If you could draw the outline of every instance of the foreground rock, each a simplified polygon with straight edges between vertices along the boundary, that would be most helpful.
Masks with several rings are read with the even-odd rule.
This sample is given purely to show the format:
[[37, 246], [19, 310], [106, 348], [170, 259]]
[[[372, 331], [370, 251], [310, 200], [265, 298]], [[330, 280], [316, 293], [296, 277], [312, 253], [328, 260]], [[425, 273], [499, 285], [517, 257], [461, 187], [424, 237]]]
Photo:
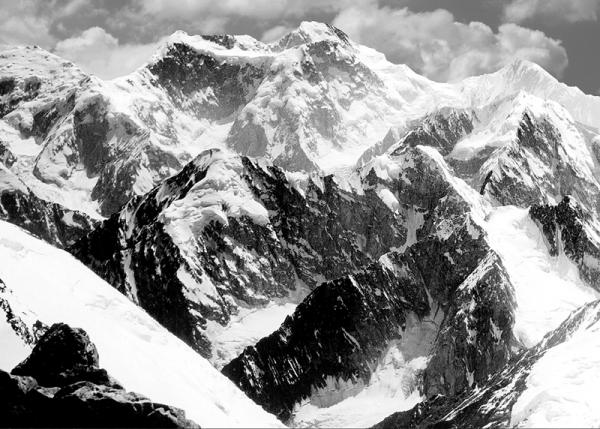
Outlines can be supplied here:
[[53, 324], [40, 339], [29, 357], [14, 368], [10, 374], [0, 370], [0, 412], [3, 426], [22, 427], [199, 427], [194, 423], [186, 419], [183, 411], [169, 406], [152, 402], [147, 398], [136, 393], [126, 391], [99, 366], [98, 352], [85, 331], [62, 324]]

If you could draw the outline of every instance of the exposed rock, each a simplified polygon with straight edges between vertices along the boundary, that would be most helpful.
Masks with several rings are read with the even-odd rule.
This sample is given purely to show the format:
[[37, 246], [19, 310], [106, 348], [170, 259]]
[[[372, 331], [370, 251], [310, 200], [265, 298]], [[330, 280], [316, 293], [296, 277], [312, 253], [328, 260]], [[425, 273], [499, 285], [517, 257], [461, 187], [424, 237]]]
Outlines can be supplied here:
[[569, 316], [559, 327], [547, 334], [537, 346], [522, 352], [492, 376], [477, 389], [454, 396], [437, 395], [419, 404], [410, 410], [393, 414], [373, 427], [378, 429], [399, 428], [501, 428], [510, 427], [514, 424], [512, 418], [512, 409], [518, 399], [527, 388], [527, 379], [533, 366], [550, 350], [564, 343], [578, 330], [593, 329], [600, 319], [599, 301], [595, 301], [582, 307]]
[[501, 368], [512, 357], [517, 346], [513, 331], [515, 302], [512, 285], [498, 256], [490, 252], [464, 281], [452, 297], [446, 310], [447, 316], [440, 330], [424, 375], [423, 388], [426, 397], [433, 397], [439, 394], [451, 396], [467, 391], [486, 382], [489, 375]]
[[588, 213], [569, 196], [565, 196], [558, 205], [535, 205], [530, 208], [530, 215], [540, 227], [546, 238], [550, 254], [554, 256], [563, 253], [576, 264], [583, 279], [594, 288], [600, 291], [600, 244], [592, 237], [598, 237], [595, 221]]
[[13, 369], [12, 375], [0, 370], [0, 411], [3, 426], [24, 427], [199, 427], [194, 423], [186, 419], [183, 411], [166, 405], [154, 403], [139, 394], [127, 392], [98, 365], [99, 361], [97, 350], [85, 331], [62, 324], [55, 324], [42, 336], [29, 357]]
[[230, 378], [253, 399], [267, 410], [286, 421], [290, 416], [295, 404], [310, 396], [313, 389], [324, 388], [328, 377], [357, 381], [369, 381], [370, 367], [383, 352], [391, 340], [400, 339], [409, 313], [413, 313], [421, 318], [430, 311], [426, 289], [413, 261], [396, 254], [387, 254], [384, 259], [355, 274], [323, 283], [298, 306], [293, 316], [287, 318], [283, 325], [274, 333], [258, 342], [256, 346], [247, 348], [242, 354], [223, 368], [223, 373]]
[[10, 372], [14, 375], [34, 377], [40, 385], [47, 386], [65, 386], [76, 381], [87, 380], [100, 384], [117, 385], [114, 381], [110, 379], [105, 371], [99, 368], [98, 352], [84, 330], [74, 329], [65, 324], [55, 324], [39, 340], [29, 357], [19, 364]]
[[[377, 361], [393, 341], [402, 350], [402, 337], [408, 315], [422, 321], [425, 315], [434, 318], [433, 312], [441, 311], [444, 316], [431, 352], [432, 356], [424, 373], [423, 393], [428, 397], [441, 393], [452, 395], [472, 389], [486, 381], [489, 375], [508, 361], [513, 354], [514, 338], [512, 333], [514, 304], [512, 286], [499, 259], [486, 243], [484, 232], [472, 220], [468, 206], [443, 178], [441, 171], [430, 164], [428, 169], [412, 163], [424, 183], [439, 181], [447, 186], [424, 187], [437, 190], [437, 194], [428, 193], [430, 199], [416, 199], [421, 185], [407, 179], [405, 187], [398, 178], [394, 193], [399, 200], [425, 203], [427, 209], [422, 226], [417, 232], [418, 241], [402, 252], [390, 252], [364, 269], [321, 284], [298, 307], [277, 331], [250, 347], [223, 368], [223, 373], [229, 377], [255, 401], [284, 420], [291, 418], [295, 406], [311, 396], [314, 391], [323, 388], [331, 378], [346, 382], [367, 384]], [[402, 174], [411, 175], [410, 168]], [[371, 173], [369, 181], [376, 180]]]
[[9, 150], [7, 146], [0, 141], [0, 163], [4, 164], [7, 168], [10, 168], [16, 161], [17, 160], [13, 153]]
[[186, 166], [183, 170], [143, 197], [132, 199], [120, 213], [114, 215], [69, 250], [97, 273], [144, 308], [165, 326], [201, 353], [210, 356], [210, 344], [203, 331], [208, 319], [225, 325], [238, 308], [237, 301], [253, 306], [264, 305], [274, 298], [283, 298], [300, 286], [315, 287], [320, 280], [336, 277], [369, 264], [395, 246], [400, 246], [407, 238], [401, 215], [392, 211], [372, 189], [360, 194], [343, 190], [332, 177], [310, 180], [305, 190], [297, 189], [281, 169], [219, 151], [207, 151]]
[[91, 230], [96, 223], [84, 213], [68, 209], [56, 203], [45, 201], [39, 198], [14, 175], [6, 169], [0, 169], [0, 219], [13, 223], [35, 235], [59, 247], [65, 247], [71, 245]]

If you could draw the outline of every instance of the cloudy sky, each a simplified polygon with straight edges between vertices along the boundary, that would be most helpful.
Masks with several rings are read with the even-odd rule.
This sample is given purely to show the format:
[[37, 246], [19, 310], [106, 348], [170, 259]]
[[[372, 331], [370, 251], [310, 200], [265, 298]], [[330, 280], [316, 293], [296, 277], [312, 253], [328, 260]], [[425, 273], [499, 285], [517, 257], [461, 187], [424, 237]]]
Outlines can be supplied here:
[[438, 81], [453, 81], [472, 75], [495, 70], [515, 57], [532, 60], [560, 79], [589, 93], [599, 93], [600, 59], [600, 0], [175, 0], [0, 0], [0, 45], [37, 44], [79, 64], [85, 69], [107, 79], [132, 71], [150, 57], [161, 39], [180, 29], [192, 34], [230, 33], [235, 34], [249, 34], [264, 41], [274, 40], [304, 20], [315, 20], [331, 23], [345, 31], [355, 40], [381, 51], [393, 62], [406, 63], [418, 72]]

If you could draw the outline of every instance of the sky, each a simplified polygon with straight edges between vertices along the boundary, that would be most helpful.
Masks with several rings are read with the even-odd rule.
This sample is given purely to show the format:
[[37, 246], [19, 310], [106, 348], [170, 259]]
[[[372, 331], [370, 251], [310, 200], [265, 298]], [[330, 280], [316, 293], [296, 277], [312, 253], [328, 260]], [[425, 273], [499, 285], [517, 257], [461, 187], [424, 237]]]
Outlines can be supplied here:
[[36, 44], [76, 63], [85, 70], [104, 78], [111, 78], [131, 72], [148, 60], [161, 42], [176, 30], [183, 30], [191, 34], [247, 34], [266, 42], [274, 40], [295, 28], [304, 20], [315, 20], [332, 24], [346, 32], [354, 40], [383, 52], [391, 62], [407, 64], [417, 72], [437, 81], [456, 81], [472, 75], [495, 71], [516, 57], [536, 62], [557, 78], [588, 93], [600, 94], [600, 48], [600, 0], [38, 0], [0, 0], [0, 45]]

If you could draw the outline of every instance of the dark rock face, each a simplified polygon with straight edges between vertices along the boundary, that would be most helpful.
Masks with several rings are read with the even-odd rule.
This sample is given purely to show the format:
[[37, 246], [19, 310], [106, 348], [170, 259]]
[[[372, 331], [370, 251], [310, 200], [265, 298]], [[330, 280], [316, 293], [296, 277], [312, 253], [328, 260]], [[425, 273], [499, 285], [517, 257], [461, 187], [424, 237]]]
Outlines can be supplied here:
[[339, 377], [345, 380], [368, 380], [370, 376], [370, 366], [383, 352], [390, 341], [401, 338], [408, 312], [421, 317], [429, 313], [430, 309], [422, 279], [412, 260], [393, 253], [385, 256], [390, 262], [384, 263], [378, 262], [352, 275], [323, 283], [306, 299], [298, 306], [293, 316], [289, 317], [276, 332], [261, 340], [256, 346], [247, 348], [242, 354], [224, 367], [223, 372], [254, 400], [283, 420], [288, 419], [295, 404], [302, 399], [310, 396], [313, 389], [325, 387], [328, 377]]
[[99, 95], [88, 101], [85, 106], [73, 111], [73, 141], [75, 157], [72, 162], [75, 164], [82, 163], [89, 177], [99, 177], [92, 191], [91, 197], [99, 202], [101, 214], [108, 216], [116, 212], [131, 198], [136, 195], [134, 187], [139, 176], [143, 174], [150, 176], [155, 183], [162, 181], [181, 169], [183, 165], [172, 153], [152, 144], [148, 130], [123, 113], [112, 112], [109, 100]]
[[493, 253], [489, 253], [456, 291], [449, 304], [445, 321], [441, 328], [429, 362], [424, 374], [424, 392], [427, 398], [439, 394], [451, 396], [468, 390], [485, 382], [490, 374], [501, 368], [513, 355], [512, 348], [517, 346], [513, 332], [515, 303], [512, 286], [500, 259]]
[[[382, 140], [365, 151], [358, 160], [357, 164], [362, 165], [377, 156], [383, 154], [394, 146], [394, 152], [399, 153], [407, 147], [415, 147], [419, 145], [434, 147], [444, 156], [449, 154], [458, 141], [473, 131], [477, 116], [474, 111], [444, 107], [416, 120], [410, 122], [405, 126], [391, 128]], [[451, 164], [457, 174], [472, 173], [478, 169], [484, 161], [480, 159], [466, 163], [448, 157], [447, 162]]]
[[548, 243], [550, 254], [555, 256], [562, 252], [577, 265], [580, 274], [585, 281], [593, 287], [600, 291], [600, 245], [591, 239], [590, 232], [593, 227], [591, 218], [584, 208], [573, 201], [569, 196], [565, 196], [558, 205], [535, 205], [530, 208], [529, 213], [531, 217], [540, 227]]
[[20, 81], [12, 77], [3, 77], [0, 81], [0, 118], [6, 115], [16, 109], [20, 103], [33, 99], [38, 95], [41, 83], [38, 79], [31, 78]]
[[[521, 206], [526, 206], [546, 201], [545, 194], [556, 195], [559, 191], [556, 180], [542, 180], [535, 184], [526, 185], [527, 181], [522, 178], [533, 175], [526, 151], [539, 158], [544, 165], [550, 166], [560, 139], [558, 132], [549, 121], [543, 120], [539, 121], [528, 113], [524, 113], [517, 135], [517, 142], [506, 146], [499, 151], [495, 167], [498, 171], [487, 177], [489, 172], [485, 171], [486, 178], [482, 178], [481, 183], [487, 182], [484, 191], [496, 198], [501, 204], [515, 204]], [[556, 173], [549, 170], [549, 174]]]
[[[298, 307], [277, 331], [250, 347], [223, 368], [223, 372], [255, 401], [284, 420], [290, 418], [295, 405], [310, 396], [313, 390], [323, 388], [329, 378], [368, 383], [372, 369], [391, 342], [398, 342], [401, 348], [406, 319], [409, 314], [419, 320], [441, 309], [445, 315], [433, 346], [432, 357], [424, 373], [423, 393], [429, 397], [441, 392], [451, 395], [468, 390], [485, 382], [491, 373], [508, 361], [514, 341], [512, 334], [514, 303], [511, 284], [499, 259], [486, 243], [484, 233], [469, 216], [467, 204], [447, 186], [431, 188], [440, 190], [436, 198], [431, 195], [423, 224], [416, 235], [420, 239], [403, 252], [390, 252], [363, 270], [321, 284]], [[399, 188], [395, 196], [404, 201], [414, 198], [416, 189]], [[422, 179], [431, 181], [442, 180], [439, 176]], [[436, 170], [420, 169], [435, 176]]]
[[[19, 188], [9, 189], [0, 189], [0, 219], [17, 225], [44, 240], [58, 247], [68, 247], [94, 228], [95, 223], [90, 217], [83, 213], [68, 209], [58, 204], [45, 201], [39, 198], [23, 185], [23, 189]], [[0, 178], [5, 173], [9, 173], [0, 171]]]
[[55, 324], [42, 336], [29, 357], [15, 368], [10, 374], [0, 370], [0, 414], [2, 418], [2, 426], [21, 427], [199, 427], [194, 423], [186, 419], [183, 411], [166, 405], [154, 403], [139, 394], [127, 392], [99, 366], [97, 350], [85, 331], [62, 324]]
[[591, 326], [600, 319], [599, 302], [595, 301], [582, 307], [573, 313], [556, 329], [547, 334], [537, 346], [522, 352], [492, 376], [476, 391], [467, 391], [455, 396], [437, 395], [419, 404], [410, 410], [393, 414], [373, 427], [378, 429], [405, 428], [503, 428], [511, 426], [511, 413], [513, 406], [526, 387], [527, 378], [534, 364], [550, 349], [564, 342], [577, 330], [587, 326]]
[[449, 154], [460, 139], [473, 131], [473, 124], [474, 114], [471, 112], [453, 109], [442, 109], [432, 114], [427, 116], [418, 122], [418, 125], [405, 135], [403, 145], [409, 146], [424, 145], [434, 147], [443, 155]]
[[[249, 194], [269, 212], [268, 224], [257, 223], [247, 216], [228, 216], [227, 223], [212, 221], [193, 232], [191, 245], [176, 244], [167, 231], [163, 213], [173, 204], [186, 198], [193, 187], [202, 182], [219, 150], [201, 155], [178, 174], [169, 179], [146, 195], [130, 201], [120, 214], [113, 215], [98, 228], [74, 245], [70, 251], [98, 274], [145, 309], [165, 326], [205, 356], [210, 354], [210, 347], [201, 330], [208, 319], [225, 324], [235, 309], [230, 297], [255, 305], [265, 304], [273, 297], [283, 297], [295, 289], [299, 280], [312, 289], [322, 279], [335, 278], [370, 263], [393, 247], [405, 242], [406, 233], [400, 215], [393, 213], [371, 189], [360, 195], [342, 190], [331, 177], [324, 177], [322, 187], [311, 181], [303, 195], [289, 182], [281, 169], [270, 166], [264, 168], [244, 156], [235, 163], [236, 172], [249, 190]], [[207, 282], [216, 286], [219, 296], [205, 300], [190, 298], [189, 288], [176, 273], [185, 269], [198, 284]]]
[[[253, 193], [270, 213], [270, 221], [288, 258], [292, 262], [299, 278], [311, 288], [317, 285], [319, 277], [327, 279], [335, 278], [366, 265], [385, 253], [392, 247], [400, 245], [405, 241], [406, 230], [401, 219], [386, 206], [373, 190], [367, 189], [363, 196], [343, 190], [339, 187], [332, 176], [324, 176], [322, 189], [311, 180], [303, 196], [289, 183], [283, 171], [277, 167], [260, 168], [256, 163], [247, 158], [243, 158], [247, 181]], [[226, 235], [236, 236], [237, 232], [233, 230]]]
[[7, 146], [0, 141], [0, 163], [4, 164], [7, 168], [9, 168], [16, 162], [16, 158], [13, 153], [9, 150]]
[[[0, 297], [0, 310], [2, 310], [6, 316], [6, 320], [16, 334], [27, 344], [33, 346], [46, 331], [48, 327], [38, 320], [34, 324], [30, 330], [25, 323], [15, 314], [11, 306], [7, 300]], [[6, 292], [6, 286], [0, 278], [0, 293]]]
[[[11, 373], [17, 375], [33, 377], [43, 386], [63, 386], [69, 384], [75, 380], [81, 380], [89, 377], [93, 379], [100, 376], [97, 371], [99, 364], [98, 352], [83, 329], [74, 329], [65, 324], [54, 324], [37, 343], [30, 356], [14, 368]], [[108, 378], [106, 378], [103, 382], [108, 382]], [[107, 377], [105, 372], [103, 377]]]
[[13, 223], [22, 227], [37, 236], [59, 247], [65, 247], [71, 245], [93, 228], [94, 222], [85, 214], [67, 209], [55, 203], [48, 203], [38, 198], [33, 194], [25, 195], [16, 192], [0, 194], [0, 219]]
[[482, 192], [492, 197], [502, 205], [516, 205], [522, 207], [543, 204], [549, 204], [569, 194], [592, 212], [598, 213], [598, 181], [593, 172], [586, 171], [581, 165], [576, 165], [577, 156], [569, 153], [563, 137], [555, 125], [545, 117], [538, 118], [527, 112], [522, 115], [515, 141], [493, 152], [487, 161], [472, 180], [473, 184], [486, 185], [481, 187]]
[[[264, 76], [266, 71], [250, 64], [241, 64], [232, 63], [207, 55], [199, 53], [190, 46], [180, 43], [174, 43], [160, 60], [149, 66], [149, 71], [156, 76], [156, 83], [166, 89], [175, 106], [181, 106], [185, 104], [185, 108], [193, 111], [198, 118], [222, 119], [231, 115], [239, 108], [245, 104], [249, 95]], [[212, 95], [201, 102], [202, 97], [193, 97], [194, 94], [207, 89], [212, 88]], [[232, 42], [223, 37], [213, 41], [226, 44]]]

